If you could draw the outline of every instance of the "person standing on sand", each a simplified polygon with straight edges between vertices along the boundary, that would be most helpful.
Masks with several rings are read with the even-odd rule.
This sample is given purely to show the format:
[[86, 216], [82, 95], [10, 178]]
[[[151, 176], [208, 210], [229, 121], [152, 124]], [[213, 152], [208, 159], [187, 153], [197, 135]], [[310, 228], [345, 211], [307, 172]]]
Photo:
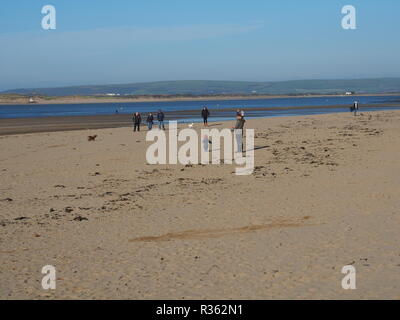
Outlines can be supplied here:
[[137, 131], [140, 131], [141, 118], [141, 116], [139, 112], [136, 112], [133, 116], [132, 120], [134, 124], [134, 130], [133, 130], [135, 133], [137, 128]]
[[358, 108], [359, 110], [359, 105], [358, 101], [355, 101], [353, 105], [354, 116], [358, 115], [357, 114]]
[[237, 146], [237, 150], [241, 152], [243, 152], [243, 135], [244, 125], [246, 121], [244, 118], [244, 112], [243, 110], [241, 111], [238, 110], [236, 118], [236, 123], [234, 129], [233, 127], [233, 131], [238, 130], [234, 133], [236, 134]]
[[203, 122], [204, 126], [208, 126], [208, 118], [210, 114], [210, 113], [207, 107], [205, 106], [204, 106], [201, 112], [201, 115], [203, 119]]
[[234, 129], [243, 129], [245, 121], [247, 121], [244, 118], [244, 111], [241, 111], [237, 113], [236, 119], [236, 123]]
[[161, 109], [160, 109], [157, 114], [157, 119], [159, 124], [159, 128], [161, 131], [161, 129], [165, 130], [164, 121], [165, 116]]
[[148, 130], [152, 130], [152, 129], [154, 118], [152, 114], [153, 113], [149, 113], [147, 118], [146, 120], [148, 128]]

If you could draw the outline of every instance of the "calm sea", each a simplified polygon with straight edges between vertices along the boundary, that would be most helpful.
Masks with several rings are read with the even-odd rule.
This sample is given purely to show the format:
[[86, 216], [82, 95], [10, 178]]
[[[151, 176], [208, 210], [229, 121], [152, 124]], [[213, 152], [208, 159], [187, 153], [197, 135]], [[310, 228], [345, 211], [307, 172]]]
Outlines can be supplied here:
[[[330, 113], [344, 112], [349, 111], [349, 107], [356, 99], [361, 105], [361, 111], [368, 111], [394, 109], [400, 109], [400, 96], [344, 96], [342, 97], [315, 97], [281, 98], [249, 100], [215, 100], [193, 101], [157, 102], [110, 103], [84, 104], [42, 104], [20, 105], [0, 105], [0, 118], [19, 118], [65, 116], [100, 115], [108, 115], [115, 114], [117, 109], [119, 114], [130, 114], [137, 111], [143, 113], [154, 112], [160, 109], [166, 111], [199, 110], [199, 116], [195, 116], [183, 113], [179, 117], [181, 121], [196, 121], [200, 116], [200, 110], [205, 104], [209, 109], [213, 109], [210, 120], [223, 120], [227, 118], [232, 118], [232, 111], [224, 111], [224, 109], [241, 108], [239, 109], [254, 108], [277, 108], [273, 110], [264, 110], [250, 111], [246, 112], [247, 118], [258, 117], [288, 116], [297, 115], [306, 115]], [[331, 106], [336, 104], [338, 108], [324, 108], [324, 106]], [[284, 109], [287, 107], [303, 107], [300, 109]], [[391, 103], [394, 107], [379, 107]], [[322, 106], [319, 108], [308, 108], [313, 106]], [[368, 104], [368, 107], [363, 107], [363, 104]]]

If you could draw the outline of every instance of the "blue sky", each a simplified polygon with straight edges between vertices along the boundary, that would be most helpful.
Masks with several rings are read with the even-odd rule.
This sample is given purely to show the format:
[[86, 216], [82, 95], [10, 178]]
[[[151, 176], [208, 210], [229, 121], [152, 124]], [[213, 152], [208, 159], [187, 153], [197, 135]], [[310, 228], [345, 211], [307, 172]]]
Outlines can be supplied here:
[[[266, 81], [272, 80], [395, 77], [400, 76], [400, 1], [396, 0], [268, 0], [145, 0], [95, 0], [1, 0], [0, 5], [0, 90], [27, 87], [44, 87], [72, 85], [125, 83], [166, 80], [233, 80]], [[48, 4], [55, 5], [57, 16], [57, 30], [42, 30], [41, 25], [42, 16], [41, 7]], [[357, 30], [345, 30], [341, 28], [342, 6], [351, 4], [357, 9]]]

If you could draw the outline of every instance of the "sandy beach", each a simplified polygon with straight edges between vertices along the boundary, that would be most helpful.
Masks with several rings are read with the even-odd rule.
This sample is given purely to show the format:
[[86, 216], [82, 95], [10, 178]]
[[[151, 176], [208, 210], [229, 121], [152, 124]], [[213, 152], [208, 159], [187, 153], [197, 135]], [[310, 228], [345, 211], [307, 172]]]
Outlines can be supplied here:
[[[70, 131], [37, 132], [1, 135], [0, 178], [0, 299], [400, 299], [400, 240], [399, 233], [400, 211], [400, 147], [400, 111], [363, 112], [355, 118], [351, 113], [248, 120], [245, 128], [255, 128], [255, 171], [247, 177], [233, 174], [236, 165], [148, 165], [144, 156], [150, 143], [145, 141], [146, 130], [134, 134], [129, 123], [103, 129], [92, 127]], [[43, 291], [41, 270], [44, 265], [53, 265], [57, 271], [57, 289]], [[357, 274], [357, 290], [344, 290], [340, 284], [344, 276], [341, 272], [344, 265], [355, 266]], [[234, 122], [216, 122], [211, 128], [230, 128]], [[96, 141], [88, 142], [88, 135], [97, 135]], [[203, 127], [195, 123], [195, 130]]]
[[[265, 99], [286, 98], [317, 97], [342, 97], [347, 95], [339, 94], [328, 94], [330, 95], [316, 94], [278, 95], [280, 94], [272, 95], [254, 94], [250, 95], [240, 94], [232, 95], [193, 95], [183, 96], [171, 95], [160, 95], [156, 96], [148, 95], [140, 95], [127, 97], [87, 96], [43, 96], [33, 96], [33, 98], [35, 103], [29, 103], [29, 95], [0, 94], [0, 105], [13, 105], [28, 104], [34, 106], [37, 104], [77, 104], [88, 103], [92, 104], [101, 103], [119, 103], [142, 102], [163, 102], [168, 101], [172, 102], [181, 101], [226, 100], [250, 100]], [[358, 97], [363, 96], [387, 96], [387, 97], [400, 95], [400, 92], [386, 93], [380, 93], [379, 92], [372, 94], [357, 94]]]
[[[34, 103], [29, 103], [29, 96], [13, 95], [0, 94], [0, 106], [3, 104], [29, 104], [33, 106], [36, 104], [74, 104], [89, 103], [93, 104], [100, 103], [119, 103], [142, 102], [159, 102], [172, 101], [170, 102], [185, 101], [220, 100], [249, 100], [282, 98], [315, 97], [343, 96], [341, 95], [238, 95], [199, 95], [195, 96], [193, 95], [187, 96], [165, 95], [153, 96], [149, 95], [145, 96], [138, 96], [126, 97], [122, 96], [118, 97], [94, 96], [58, 96], [60, 97], [50, 96], [42, 97], [38, 96], [34, 96]], [[392, 94], [375, 94], [378, 95], [387, 96], [398, 95], [396, 92]]]

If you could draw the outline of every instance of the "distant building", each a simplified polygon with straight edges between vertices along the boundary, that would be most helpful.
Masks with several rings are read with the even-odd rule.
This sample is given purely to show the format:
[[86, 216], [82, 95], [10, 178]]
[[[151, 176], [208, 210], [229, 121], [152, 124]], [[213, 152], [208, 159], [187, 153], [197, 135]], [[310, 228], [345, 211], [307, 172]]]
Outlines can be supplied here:
[[33, 97], [29, 97], [29, 98], [28, 102], [31, 103], [35, 103], [35, 99], [34, 101]]
[[349, 91], [344, 94], [346, 95], [353, 95], [356, 93], [353, 91]]

